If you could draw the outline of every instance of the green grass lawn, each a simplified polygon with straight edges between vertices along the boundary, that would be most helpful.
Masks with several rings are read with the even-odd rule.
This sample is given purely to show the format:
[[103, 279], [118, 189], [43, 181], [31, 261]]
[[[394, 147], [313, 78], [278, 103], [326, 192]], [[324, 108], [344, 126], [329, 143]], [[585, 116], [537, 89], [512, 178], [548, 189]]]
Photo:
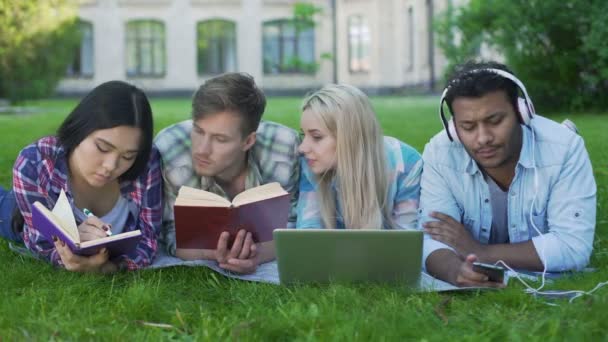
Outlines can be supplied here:
[[[228, 279], [205, 268], [171, 268], [119, 274], [112, 276], [74, 274], [54, 269], [50, 265], [13, 254], [2, 239], [0, 246], [0, 340], [121, 340], [140, 339], [213, 340], [219, 339], [380, 340], [412, 339], [421, 340], [591, 340], [606, 340], [608, 323], [608, 288], [601, 289], [594, 295], [581, 298], [570, 304], [566, 301], [557, 301], [555, 307], [524, 293], [521, 285], [513, 282], [504, 291], [445, 294], [414, 294], [403, 288], [368, 285], [343, 285], [286, 287]], [[598, 224], [591, 264], [598, 272], [573, 276], [548, 285], [549, 289], [592, 289], [598, 282], [608, 280], [608, 141], [608, 115], [581, 114], [572, 116], [583, 135], [593, 164], [598, 187]], [[43, 135], [52, 134], [77, 101], [73, 100], [49, 100], [27, 104], [40, 108], [40, 113], [17, 116], [0, 115], [0, 185], [10, 186], [12, 164], [20, 149]], [[427, 140], [441, 128], [437, 117], [436, 98], [375, 98], [374, 103], [386, 134], [402, 139], [421, 151]], [[189, 117], [189, 99], [152, 100], [156, 130]], [[297, 128], [299, 120], [299, 98], [272, 98], [264, 117]], [[566, 115], [554, 114], [552, 118], [561, 121]]]

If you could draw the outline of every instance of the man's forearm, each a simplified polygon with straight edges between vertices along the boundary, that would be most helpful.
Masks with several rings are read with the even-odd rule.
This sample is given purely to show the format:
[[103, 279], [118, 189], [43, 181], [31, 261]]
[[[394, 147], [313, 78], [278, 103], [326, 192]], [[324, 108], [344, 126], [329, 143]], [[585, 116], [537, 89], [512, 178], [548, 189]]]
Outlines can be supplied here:
[[460, 257], [456, 253], [449, 249], [438, 249], [429, 255], [426, 260], [426, 269], [428, 273], [434, 277], [454, 284], [456, 279], [456, 275], [462, 261]]
[[495, 263], [499, 260], [504, 261], [509, 267], [534, 271], [543, 271], [543, 264], [531, 239], [530, 241], [508, 244], [484, 245], [480, 251], [476, 253], [479, 261], [487, 263]]

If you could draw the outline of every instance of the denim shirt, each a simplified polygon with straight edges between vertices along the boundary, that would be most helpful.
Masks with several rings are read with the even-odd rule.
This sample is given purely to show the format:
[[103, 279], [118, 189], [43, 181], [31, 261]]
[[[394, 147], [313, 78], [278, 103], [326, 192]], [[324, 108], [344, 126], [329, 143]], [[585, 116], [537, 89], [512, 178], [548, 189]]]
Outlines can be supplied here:
[[[578, 270], [587, 266], [592, 250], [596, 217], [596, 185], [590, 160], [581, 137], [569, 129], [553, 121], [537, 115], [531, 122], [530, 127], [522, 125], [523, 141], [519, 160], [516, 166], [514, 178], [508, 190], [508, 230], [510, 242], [515, 243], [532, 240], [537, 253], [548, 271]], [[442, 212], [461, 222], [474, 238], [483, 244], [488, 244], [492, 222], [492, 212], [489, 189], [482, 173], [477, 164], [468, 154], [461, 143], [450, 141], [443, 130], [426, 145], [423, 155], [424, 167], [421, 182], [421, 193], [418, 228], [423, 229], [422, 224], [432, 219], [427, 215], [434, 211]], [[438, 249], [453, 249], [425, 234], [423, 260]]]
[[[420, 189], [420, 178], [422, 171], [422, 160], [419, 153], [412, 147], [394, 138], [385, 136], [384, 143], [387, 165], [389, 185], [387, 197], [387, 203], [396, 229], [415, 229], [417, 225], [417, 212]], [[297, 211], [297, 219], [296, 228], [325, 228], [322, 219], [318, 196], [318, 186], [315, 176], [302, 155], [300, 163], [301, 173]], [[337, 195], [339, 190], [334, 179], [332, 183], [332, 191], [336, 200], [336, 228], [341, 229], [346, 228], [342, 216], [342, 207]], [[388, 228], [388, 224], [384, 222], [384, 228]]]

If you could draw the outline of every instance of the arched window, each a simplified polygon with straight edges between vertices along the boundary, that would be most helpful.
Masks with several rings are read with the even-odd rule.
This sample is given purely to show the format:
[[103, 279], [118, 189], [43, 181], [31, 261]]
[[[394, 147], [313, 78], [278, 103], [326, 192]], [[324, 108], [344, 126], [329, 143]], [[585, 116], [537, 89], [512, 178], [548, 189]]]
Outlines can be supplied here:
[[197, 29], [197, 69], [199, 75], [214, 74], [218, 74], [231, 71], [236, 71], [236, 26], [234, 22], [226, 20], [216, 19], [198, 22]]
[[165, 40], [165, 28], [163, 23], [155, 20], [136, 20], [127, 22], [126, 39], [127, 76], [146, 76], [159, 77], [164, 76], [166, 69]]
[[291, 20], [284, 19], [265, 22], [263, 25], [263, 61], [265, 74], [290, 73], [314, 73], [316, 69], [314, 46], [315, 45], [314, 28], [311, 24]]
[[90, 22], [79, 20], [78, 24], [78, 28], [81, 33], [81, 38], [80, 43], [75, 51], [73, 61], [68, 67], [66, 73], [70, 77], [92, 77], [94, 73], [94, 66], [93, 62], [94, 60], [93, 37], [93, 26]]

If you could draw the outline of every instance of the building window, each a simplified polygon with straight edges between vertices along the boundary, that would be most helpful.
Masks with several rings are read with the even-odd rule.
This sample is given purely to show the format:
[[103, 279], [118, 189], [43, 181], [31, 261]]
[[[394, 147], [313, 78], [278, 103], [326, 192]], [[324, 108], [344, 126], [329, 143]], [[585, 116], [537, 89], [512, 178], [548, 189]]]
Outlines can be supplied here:
[[353, 15], [348, 18], [348, 40], [349, 62], [349, 70], [352, 72], [370, 72], [370, 40], [371, 42], [370, 30], [366, 19], [361, 15]]
[[407, 13], [407, 22], [408, 50], [407, 70], [409, 71], [413, 70], [414, 64], [414, 54], [415, 50], [414, 37], [415, 36], [414, 29], [414, 24], [413, 7], [409, 7]]
[[236, 70], [236, 26], [234, 22], [216, 19], [198, 23], [197, 28], [197, 67], [199, 75], [212, 74], [218, 74]]
[[127, 76], [143, 76], [160, 77], [164, 76], [166, 69], [165, 42], [165, 29], [162, 22], [150, 20], [136, 20], [127, 23], [126, 45], [127, 61]]
[[312, 74], [316, 72], [317, 66], [315, 60], [314, 43], [314, 27], [310, 24], [288, 20], [277, 20], [264, 23], [263, 28], [263, 66], [265, 74], [296, 73], [308, 73]]
[[93, 26], [90, 22], [82, 21], [78, 21], [78, 28], [81, 34], [81, 38], [80, 43], [76, 49], [72, 63], [68, 65], [66, 73], [68, 77], [92, 77], [94, 73], [93, 58], [94, 55], [93, 50]]

